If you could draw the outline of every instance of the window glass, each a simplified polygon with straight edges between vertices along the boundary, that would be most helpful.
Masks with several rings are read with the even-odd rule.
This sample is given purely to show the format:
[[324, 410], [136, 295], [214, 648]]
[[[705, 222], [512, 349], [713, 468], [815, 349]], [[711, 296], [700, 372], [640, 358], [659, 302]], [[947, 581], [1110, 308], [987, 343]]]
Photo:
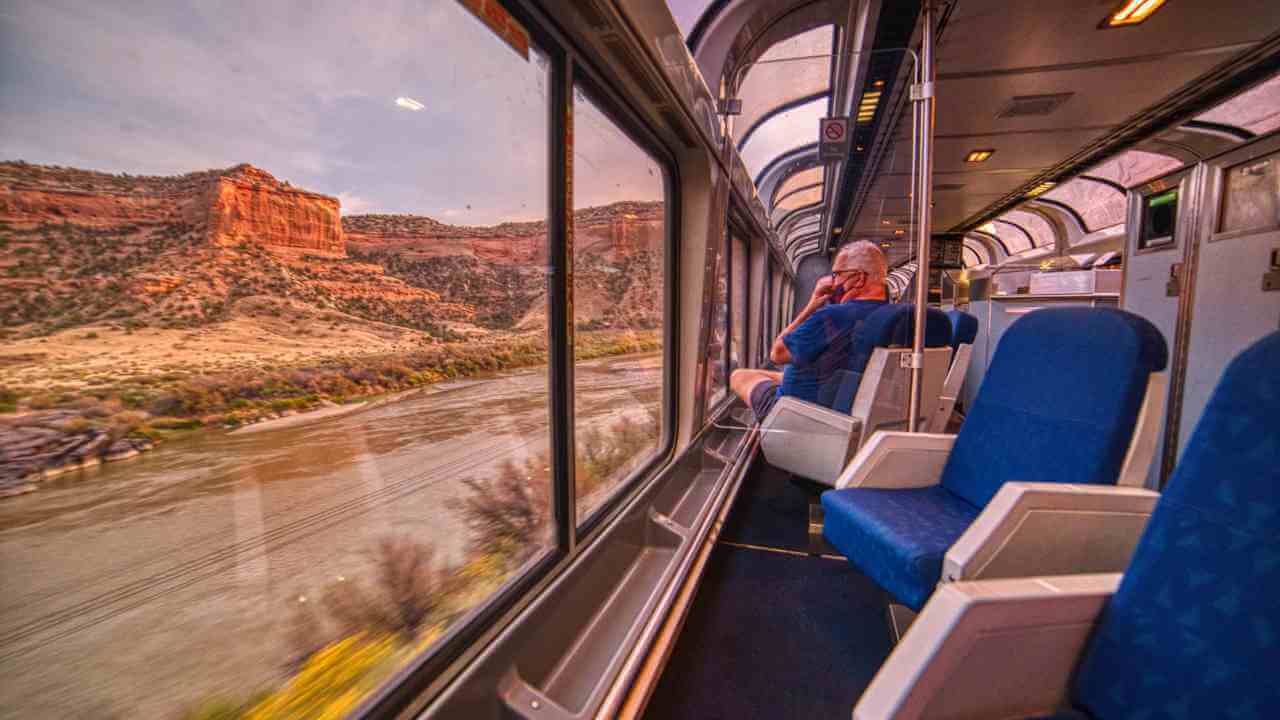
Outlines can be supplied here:
[[1032, 235], [1034, 247], [1053, 247], [1055, 243], [1054, 231], [1048, 221], [1036, 213], [1019, 210], [1013, 210], [1006, 213], [1002, 218], [1015, 223]]
[[[23, 717], [231, 718], [341, 717], [550, 547], [546, 298], [549, 64], [542, 51], [509, 46], [458, 3], [363, 2], [308, 5], [304, 13], [269, 3], [216, 8], [200, 2], [50, 2], [8, 4], [0, 18], [5, 60], [0, 66], [0, 260], [7, 284], [0, 296], [0, 567], [4, 567], [0, 707]], [[620, 392], [610, 376], [581, 370], [585, 419]]]
[[972, 249], [967, 246], [963, 248], [963, 260], [965, 267], [972, 267], [981, 264], [978, 254]]
[[748, 240], [734, 232], [731, 256], [732, 272], [730, 287], [732, 298], [731, 340], [728, 371], [732, 371], [745, 366], [747, 349], [746, 343], [748, 323], [749, 273]]
[[1178, 206], [1179, 190], [1175, 188], [1143, 198], [1142, 225], [1139, 237], [1139, 248], [1142, 249], [1173, 244], [1175, 235]]
[[687, 38], [713, 0], [667, 0], [667, 4], [683, 36]]
[[771, 117], [760, 126], [747, 140], [740, 153], [743, 163], [752, 177], [756, 177], [772, 161], [786, 152], [817, 141], [819, 121], [827, 112], [827, 98], [824, 97], [804, 104]]
[[665, 177], [663, 167], [602, 111], [598, 103], [579, 88], [574, 95], [574, 194], [573, 299], [575, 330], [575, 471], [579, 521], [584, 520], [622, 486], [624, 480], [653, 456], [660, 443], [662, 428], [663, 353], [665, 225]]
[[[815, 94], [829, 91], [833, 45], [834, 26], [827, 25], [797, 35], [774, 45], [746, 70], [738, 95], [743, 101], [742, 113], [734, 121], [740, 140], [768, 113], [784, 105]], [[825, 96], [820, 101], [825, 112], [827, 100]], [[812, 132], [816, 138], [817, 126], [815, 121]]]
[[1236, 96], [1196, 118], [1199, 121], [1233, 126], [1244, 129], [1256, 135], [1263, 135], [1280, 128], [1280, 74], [1247, 91]]
[[1263, 230], [1280, 227], [1280, 155], [1272, 155], [1265, 158], [1252, 160], [1227, 169], [1224, 174], [1224, 185], [1221, 216], [1219, 220], [1218, 232], [1242, 232]]
[[979, 229], [997, 236], [1011, 254], [1016, 254], [1033, 248], [1029, 236], [1008, 222], [998, 220], [986, 224]]
[[781, 197], [775, 209], [775, 213], [783, 212], [818, 203], [822, 200], [823, 188], [821, 184], [799, 188], [784, 197]]
[[724, 396], [728, 387], [727, 356], [728, 352], [730, 312], [729, 301], [729, 237], [727, 231], [722, 241], [708, 249], [715, 254], [713, 282], [711, 293], [711, 305], [707, 310], [707, 318], [709, 323], [706, 362], [705, 408], [709, 413]]
[[1181, 167], [1182, 162], [1176, 158], [1161, 154], [1135, 150], [1129, 150], [1083, 174], [1109, 180], [1127, 188], [1132, 187]]
[[1088, 233], [1125, 222], [1126, 204], [1126, 194], [1105, 184], [1077, 178], [1067, 182], [1045, 193], [1045, 198], [1064, 203], [1074, 209], [1084, 221]]
[[774, 203], [788, 195], [793, 191], [802, 187], [821, 184], [824, 176], [824, 166], [817, 166], [793, 174], [781, 183], [774, 194]]

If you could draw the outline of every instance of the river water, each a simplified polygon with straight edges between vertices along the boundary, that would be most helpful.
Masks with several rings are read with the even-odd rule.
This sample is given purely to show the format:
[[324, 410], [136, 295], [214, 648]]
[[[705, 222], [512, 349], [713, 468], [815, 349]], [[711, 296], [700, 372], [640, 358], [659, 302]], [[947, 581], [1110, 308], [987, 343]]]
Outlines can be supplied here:
[[[402, 400], [311, 423], [247, 433], [207, 432], [165, 444], [135, 460], [48, 482], [36, 492], [0, 501], [0, 718], [174, 718], [194, 702], [214, 696], [240, 697], [280, 683], [295, 652], [289, 641], [290, 606], [338, 579], [367, 576], [372, 568], [370, 549], [387, 536], [407, 536], [433, 545], [437, 562], [460, 563], [467, 557], [469, 534], [447, 503], [467, 491], [462, 480], [491, 478], [508, 461], [522, 463], [549, 448], [546, 369], [540, 368], [433, 386]], [[650, 353], [578, 363], [576, 371], [577, 423], [604, 426], [619, 416], [645, 417], [661, 395], [661, 357]]]

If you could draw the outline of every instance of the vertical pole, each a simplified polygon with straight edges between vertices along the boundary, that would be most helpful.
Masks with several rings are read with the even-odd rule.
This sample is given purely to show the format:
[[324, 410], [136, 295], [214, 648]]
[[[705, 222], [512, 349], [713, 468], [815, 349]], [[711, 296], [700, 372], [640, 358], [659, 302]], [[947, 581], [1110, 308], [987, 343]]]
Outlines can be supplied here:
[[550, 330], [549, 351], [552, 433], [553, 510], [558, 545], [565, 554], [574, 553], [577, 537], [574, 420], [574, 360], [573, 261], [574, 222], [573, 211], [573, 133], [574, 129], [573, 60], [564, 57], [558, 65], [551, 93], [555, 119], [552, 124], [552, 178], [550, 198], [550, 257], [551, 271], [548, 314]]
[[919, 157], [914, 198], [917, 215], [916, 220], [917, 280], [915, 289], [914, 328], [911, 361], [911, 373], [908, 430], [913, 433], [919, 430], [922, 394], [924, 342], [929, 290], [931, 219], [931, 199], [933, 164], [932, 151], [934, 123], [934, 7], [931, 0], [926, 0], [922, 9], [922, 25], [919, 81], [912, 89], [912, 102], [918, 113], [918, 136]]

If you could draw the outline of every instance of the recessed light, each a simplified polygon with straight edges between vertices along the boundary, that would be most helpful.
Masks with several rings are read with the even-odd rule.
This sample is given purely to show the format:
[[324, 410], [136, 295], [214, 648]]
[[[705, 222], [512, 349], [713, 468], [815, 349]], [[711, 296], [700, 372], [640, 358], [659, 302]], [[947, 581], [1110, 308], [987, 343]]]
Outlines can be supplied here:
[[905, 235], [906, 231], [903, 229], [899, 228], [894, 230], [894, 235], [896, 236], [900, 236]]
[[887, 225], [891, 225], [892, 221], [888, 219], [882, 219], [880, 224]]
[[995, 149], [976, 149], [969, 152], [965, 158], [965, 163], [979, 163], [987, 161], [994, 153]]
[[1104, 28], [1126, 27], [1140, 24], [1146, 20], [1165, 4], [1165, 0], [1127, 0], [1103, 20], [1099, 27]]
[[1046, 181], [1039, 184], [1026, 193], [1025, 197], [1036, 197], [1048, 191], [1057, 185], [1055, 182]]

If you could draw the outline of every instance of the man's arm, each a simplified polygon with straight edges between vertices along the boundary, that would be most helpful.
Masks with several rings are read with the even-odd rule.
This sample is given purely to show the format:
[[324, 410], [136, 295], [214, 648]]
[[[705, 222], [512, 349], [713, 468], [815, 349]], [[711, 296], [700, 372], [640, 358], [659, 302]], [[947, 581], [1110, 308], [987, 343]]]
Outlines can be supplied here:
[[770, 358], [773, 363], [780, 365], [789, 363], [793, 360], [791, 354], [785, 343], [785, 338], [799, 327], [812, 316], [815, 312], [828, 304], [833, 285], [830, 276], [824, 276], [818, 280], [810, 300], [797, 316], [775, 339], [771, 347]]

